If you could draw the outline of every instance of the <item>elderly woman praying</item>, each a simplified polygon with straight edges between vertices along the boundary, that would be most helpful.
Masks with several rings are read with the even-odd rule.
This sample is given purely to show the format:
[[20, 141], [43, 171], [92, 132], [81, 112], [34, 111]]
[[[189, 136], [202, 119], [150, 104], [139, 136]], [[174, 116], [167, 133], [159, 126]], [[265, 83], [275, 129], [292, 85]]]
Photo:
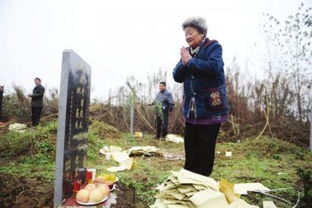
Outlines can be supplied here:
[[188, 47], [182, 47], [180, 50], [181, 59], [177, 64], [173, 72], [173, 77], [176, 82], [183, 83], [183, 115], [185, 120], [184, 139], [185, 156], [186, 158], [184, 168], [193, 172], [203, 175], [208, 176], [212, 173], [214, 161], [216, 140], [222, 123], [226, 122], [229, 109], [227, 101], [226, 85], [223, 66], [222, 49], [221, 45], [215, 40], [210, 40], [207, 36], [207, 27], [205, 19], [198, 17], [192, 17], [183, 22], [182, 27]]

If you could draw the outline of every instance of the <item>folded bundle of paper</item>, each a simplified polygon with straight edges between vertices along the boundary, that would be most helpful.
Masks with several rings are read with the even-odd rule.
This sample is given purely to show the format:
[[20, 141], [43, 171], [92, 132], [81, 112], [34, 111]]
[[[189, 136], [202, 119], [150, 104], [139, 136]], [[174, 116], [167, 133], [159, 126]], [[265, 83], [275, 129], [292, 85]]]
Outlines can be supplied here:
[[184, 140], [181, 136], [173, 134], [168, 134], [165, 139], [165, 140], [169, 142], [180, 143], [184, 143]]
[[150, 208], [255, 208], [259, 206], [253, 206], [240, 199], [238, 195], [233, 191], [233, 186], [229, 185], [230, 183], [222, 180], [222, 189], [220, 183], [209, 177], [206, 177], [183, 169], [178, 172], [172, 171], [172, 174], [164, 183], [157, 187], [156, 201]]
[[124, 152], [127, 152], [129, 156], [161, 156], [161, 152], [160, 154], [159, 149], [154, 146], [134, 146]]
[[105, 155], [107, 160], [110, 160], [111, 157], [117, 162], [119, 163], [119, 166], [116, 166], [108, 168], [107, 170], [111, 172], [115, 172], [129, 170], [133, 167], [134, 159], [129, 157], [132, 156], [159, 156], [163, 155], [159, 152], [159, 149], [154, 146], [134, 146], [127, 150], [123, 151], [122, 152], [122, 148], [114, 146], [104, 146], [99, 152], [104, 155]]
[[15, 124], [10, 124], [9, 127], [9, 131], [13, 131], [21, 133], [23, 133], [27, 127], [27, 125], [19, 123], [13, 123]]

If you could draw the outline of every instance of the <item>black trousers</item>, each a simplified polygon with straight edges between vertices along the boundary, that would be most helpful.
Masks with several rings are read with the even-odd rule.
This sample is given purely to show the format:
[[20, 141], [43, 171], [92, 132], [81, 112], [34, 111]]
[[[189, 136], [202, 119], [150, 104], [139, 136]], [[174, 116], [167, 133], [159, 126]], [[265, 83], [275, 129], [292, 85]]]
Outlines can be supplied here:
[[32, 107], [32, 125], [35, 126], [39, 125], [40, 119], [41, 114], [42, 110], [43, 107]]
[[193, 125], [186, 122], [185, 127], [184, 143], [185, 149], [185, 155], [186, 159], [184, 168], [188, 170], [202, 175], [209, 176], [212, 172], [214, 163], [215, 153], [215, 149], [217, 136], [219, 132], [221, 124], [211, 125]]
[[165, 138], [167, 136], [168, 132], [168, 122], [169, 114], [168, 110], [163, 110], [162, 113], [162, 115], [158, 115], [157, 113], [156, 120], [157, 133], [156, 136], [158, 138]]

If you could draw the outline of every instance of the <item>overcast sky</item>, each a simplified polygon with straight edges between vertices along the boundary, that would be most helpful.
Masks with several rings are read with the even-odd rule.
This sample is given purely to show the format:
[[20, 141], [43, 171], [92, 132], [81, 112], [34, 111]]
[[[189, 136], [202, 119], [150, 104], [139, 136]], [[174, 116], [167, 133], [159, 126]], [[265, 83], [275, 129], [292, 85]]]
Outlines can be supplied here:
[[[253, 48], [254, 43], [261, 43], [262, 36], [259, 32], [262, 14], [267, 12], [282, 20], [296, 11], [301, 1], [297, 0], [240, 0], [232, 1], [220, 0], [214, 1], [208, 0], [198, 1], [194, 0], [182, 1], [159, 0], [155, 1], [141, 0], [110, 1], [92, 0], [0, 0], [0, 85], [5, 84], [7, 92], [11, 92], [13, 83], [23, 86], [27, 93], [32, 91], [34, 77], [42, 77], [43, 85], [49, 89], [54, 87], [59, 88], [62, 53], [63, 49], [74, 49], [92, 68], [92, 97], [102, 99], [106, 97], [110, 88], [114, 89], [124, 84], [126, 77], [132, 75], [138, 79], [144, 81], [147, 75], [157, 71], [161, 68], [168, 71], [170, 75], [179, 58], [179, 48], [186, 45], [181, 27], [181, 23], [190, 16], [203, 16], [207, 21], [209, 38], [218, 40], [222, 44], [225, 64], [230, 65], [234, 55], [242, 65], [255, 56]], [[167, 81], [171, 82], [173, 78], [169, 76]], [[311, 3], [311, 0], [305, 0], [306, 4]]]

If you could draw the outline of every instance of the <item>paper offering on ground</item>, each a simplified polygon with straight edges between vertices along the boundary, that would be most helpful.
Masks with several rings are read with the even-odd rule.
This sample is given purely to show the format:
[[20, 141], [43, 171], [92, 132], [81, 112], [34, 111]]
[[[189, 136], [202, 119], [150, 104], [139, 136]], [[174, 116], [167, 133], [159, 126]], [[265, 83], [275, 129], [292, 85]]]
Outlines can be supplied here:
[[193, 203], [198, 207], [206, 207], [223, 208], [228, 206], [228, 204], [225, 198], [224, 194], [221, 193], [211, 189], [208, 189], [198, 192], [191, 197], [190, 200]]
[[150, 156], [151, 155], [160, 154], [159, 149], [154, 146], [134, 146], [124, 152], [127, 152], [129, 156], [133, 156], [131, 155], [137, 156], [146, 155]]
[[117, 152], [121, 152], [122, 150], [122, 148], [115, 146], [105, 146], [101, 149], [100, 149], [99, 153], [104, 155], [109, 154], [111, 154]]
[[121, 163], [126, 160], [129, 159], [129, 155], [127, 153], [123, 152], [114, 152], [113, 154], [112, 152], [112, 156], [115, 161], [119, 163]]
[[[181, 171], [171, 171], [172, 175], [169, 176], [165, 182], [160, 185], [156, 188], [157, 192], [155, 196], [156, 200], [154, 204], [149, 207], [152, 208], [260, 208], [257, 206], [251, 205], [246, 202], [240, 198], [239, 194], [234, 192], [234, 184], [231, 183], [225, 180], [221, 180], [219, 183], [212, 178], [200, 175], [189, 171], [184, 169], [179, 170]], [[237, 186], [240, 193], [245, 188], [244, 184]], [[257, 184], [257, 189], [261, 186]]]
[[181, 136], [173, 134], [168, 134], [165, 139], [167, 142], [182, 143], [184, 143], [184, 140]]
[[249, 194], [246, 192], [251, 191], [269, 191], [270, 189], [266, 187], [262, 184], [260, 183], [243, 183], [241, 184], [235, 184], [234, 187], [234, 192], [238, 194], [245, 195]]
[[273, 201], [263, 201], [263, 208], [277, 208], [277, 207], [274, 203]]
[[118, 166], [116, 166], [112, 167], [106, 169], [111, 172], [116, 172], [120, 171], [129, 170], [132, 168], [133, 164], [133, 158], [130, 158], [126, 160], [119, 164], [121, 165]]

